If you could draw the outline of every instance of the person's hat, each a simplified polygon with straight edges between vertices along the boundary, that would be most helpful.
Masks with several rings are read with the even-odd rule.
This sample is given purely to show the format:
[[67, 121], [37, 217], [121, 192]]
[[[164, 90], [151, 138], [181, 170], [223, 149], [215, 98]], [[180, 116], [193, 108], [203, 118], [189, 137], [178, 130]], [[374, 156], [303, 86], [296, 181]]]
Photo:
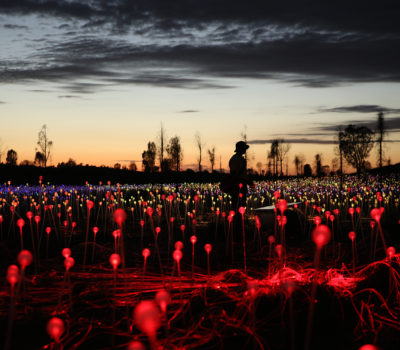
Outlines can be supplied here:
[[249, 148], [249, 144], [248, 146], [244, 141], [240, 141], [236, 143], [236, 144], [235, 152], [244, 152]]

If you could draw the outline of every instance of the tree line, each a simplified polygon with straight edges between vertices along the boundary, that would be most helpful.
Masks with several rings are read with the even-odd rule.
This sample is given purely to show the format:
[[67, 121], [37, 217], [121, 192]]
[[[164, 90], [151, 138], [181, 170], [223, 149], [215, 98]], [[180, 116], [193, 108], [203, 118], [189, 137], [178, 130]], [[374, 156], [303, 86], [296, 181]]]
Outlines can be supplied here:
[[[385, 158], [383, 146], [387, 132], [383, 112], [378, 112], [375, 131], [364, 125], [359, 126], [353, 125], [338, 128], [335, 140], [335, 156], [331, 162], [331, 166], [323, 164], [323, 158], [321, 153], [315, 154], [312, 167], [306, 160], [302, 153], [294, 155], [293, 164], [297, 176], [322, 176], [334, 173], [343, 175], [343, 168], [346, 163], [356, 169], [358, 174], [371, 168], [371, 164], [367, 160], [375, 144], [377, 149], [377, 165], [381, 170], [385, 162], [390, 166], [390, 159]], [[146, 148], [142, 153], [142, 170], [146, 173], [167, 172], [172, 171], [181, 172], [183, 157], [183, 150], [179, 136], [175, 136], [167, 140], [165, 128], [162, 123], [156, 142], [149, 141]], [[278, 177], [289, 174], [289, 153], [291, 146], [283, 137], [271, 141], [270, 147], [267, 151], [266, 168], [260, 161], [256, 164], [258, 175]], [[38, 133], [38, 139], [36, 144], [34, 161], [23, 160], [19, 165], [34, 165], [46, 168], [51, 158], [53, 143], [49, 138], [46, 125], [43, 125]], [[214, 145], [207, 149], [200, 134], [196, 132], [194, 139], [198, 151], [197, 164], [197, 172], [203, 172], [204, 152], [208, 157], [211, 172], [215, 170], [216, 159], [216, 149]], [[14, 149], [9, 149], [6, 154], [6, 164], [17, 165], [18, 155]], [[137, 164], [133, 161], [127, 166], [123, 166], [119, 163], [114, 164], [114, 169], [122, 169], [137, 171]], [[71, 158], [66, 162], [58, 163], [59, 167], [71, 167], [79, 165]], [[5, 152], [0, 141], [0, 163]], [[246, 143], [247, 137], [245, 130], [240, 136]], [[257, 174], [251, 167], [249, 174]], [[221, 157], [220, 159], [220, 172], [222, 172]]]

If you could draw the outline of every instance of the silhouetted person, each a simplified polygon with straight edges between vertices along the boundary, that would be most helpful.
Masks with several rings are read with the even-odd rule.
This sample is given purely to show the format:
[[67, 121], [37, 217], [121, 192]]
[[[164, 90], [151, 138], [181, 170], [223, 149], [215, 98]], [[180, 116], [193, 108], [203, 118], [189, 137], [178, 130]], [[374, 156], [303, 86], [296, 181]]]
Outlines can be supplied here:
[[244, 205], [246, 197], [247, 191], [247, 184], [249, 183], [247, 175], [247, 162], [244, 155], [249, 147], [244, 141], [240, 141], [236, 143], [235, 154], [231, 158], [229, 162], [230, 174], [232, 178], [233, 182], [233, 186], [230, 192], [232, 199], [232, 205], [234, 210], [238, 210], [237, 209], [240, 203]]

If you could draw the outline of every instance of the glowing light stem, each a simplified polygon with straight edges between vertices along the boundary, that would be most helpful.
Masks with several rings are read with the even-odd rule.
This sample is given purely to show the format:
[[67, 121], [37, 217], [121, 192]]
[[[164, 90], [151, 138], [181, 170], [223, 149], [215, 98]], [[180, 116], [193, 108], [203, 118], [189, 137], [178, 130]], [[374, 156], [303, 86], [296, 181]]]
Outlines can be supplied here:
[[191, 276], [192, 282], [194, 282], [194, 261], [195, 249], [195, 245], [196, 244], [192, 243], [192, 261]]
[[158, 243], [158, 235], [155, 231], [153, 220], [151, 215], [150, 217], [150, 220], [151, 226], [154, 236], [155, 242], [155, 246], [159, 263], [160, 271], [161, 274], [164, 281], [164, 275], [163, 271], [161, 258]]
[[35, 272], [37, 275], [38, 271], [37, 262], [36, 260], [37, 254], [35, 242], [34, 237], [32, 222], [32, 221], [31, 217], [29, 220], [30, 225], [30, 229], [32, 244], [32, 246], [34, 261]]
[[247, 265], [246, 248], [245, 230], [244, 223], [244, 214], [241, 214], [242, 224], [242, 230], [243, 248], [244, 266], [244, 273], [247, 274]]
[[217, 239], [217, 235], [218, 225], [219, 215], [217, 215], [216, 218], [216, 223], [214, 237], [215, 242]]
[[48, 255], [49, 239], [49, 233], [46, 233], [46, 260], [48, 259]]
[[[112, 303], [112, 327], [116, 326], [115, 325], [116, 312], [115, 308], [116, 292], [116, 288], [117, 272], [117, 268], [115, 267], [113, 267], [113, 293], [114, 299]], [[112, 349], [115, 349], [115, 332], [112, 332]]]
[[207, 267], [208, 275], [208, 279], [210, 279], [210, 254], [211, 253], [207, 252]]
[[352, 272], [354, 278], [355, 275], [355, 239], [352, 239]]
[[86, 260], [87, 252], [88, 236], [89, 228], [90, 216], [91, 210], [92, 209], [88, 208], [87, 222], [86, 227], [85, 241], [84, 250], [83, 271], [84, 270], [86, 269]]
[[380, 223], [380, 221], [376, 222], [378, 223], [378, 227], [380, 236], [383, 244], [385, 254], [386, 254], [387, 248], [386, 242], [384, 237], [382, 229]]
[[96, 237], [97, 233], [94, 233], [93, 243], [92, 248], [92, 254], [91, 261], [93, 265], [94, 262], [95, 246], [96, 244]]
[[309, 306], [308, 316], [306, 328], [305, 345], [304, 350], [309, 350], [310, 349], [310, 345], [313, 325], [314, 311], [316, 293], [317, 287], [318, 269], [320, 261], [321, 249], [323, 247], [317, 247], [317, 248], [314, 259], [314, 266], [315, 270], [313, 278], [311, 297], [310, 303]]
[[25, 249], [23, 247], [23, 231], [22, 227], [19, 227], [20, 233], [20, 238], [21, 250]]

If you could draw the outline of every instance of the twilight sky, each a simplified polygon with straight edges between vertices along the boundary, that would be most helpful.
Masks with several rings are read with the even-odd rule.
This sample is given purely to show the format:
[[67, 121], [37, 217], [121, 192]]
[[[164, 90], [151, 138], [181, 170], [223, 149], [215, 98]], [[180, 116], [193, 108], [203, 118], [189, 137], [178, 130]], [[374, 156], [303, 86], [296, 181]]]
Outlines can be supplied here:
[[[148, 141], [155, 141], [162, 121], [168, 137], [181, 136], [185, 166], [195, 168], [197, 153], [194, 136], [199, 131], [206, 148], [215, 146], [219, 165], [220, 156], [225, 167], [242, 132], [246, 130], [253, 168], [258, 160], [265, 164], [270, 139], [282, 137], [291, 143], [290, 168], [295, 154], [303, 153], [310, 164], [316, 152], [322, 152], [323, 164], [330, 164], [334, 149], [333, 140], [338, 126], [353, 123], [374, 128], [377, 111], [384, 111], [389, 133], [388, 141], [400, 140], [400, 12], [398, 1], [379, 1], [369, 5], [364, 1], [329, 1], [201, 0], [0, 0], [0, 137], [4, 148], [17, 150], [20, 160], [33, 160], [38, 132], [43, 124], [47, 124], [50, 139], [54, 141], [52, 164], [73, 158], [78, 162], [111, 165], [118, 161], [133, 160], [140, 166], [141, 155]], [[386, 151], [393, 163], [400, 162], [400, 142], [386, 142]], [[376, 164], [376, 153], [373, 149], [370, 162]], [[208, 157], [203, 153], [203, 164], [208, 166]]]

